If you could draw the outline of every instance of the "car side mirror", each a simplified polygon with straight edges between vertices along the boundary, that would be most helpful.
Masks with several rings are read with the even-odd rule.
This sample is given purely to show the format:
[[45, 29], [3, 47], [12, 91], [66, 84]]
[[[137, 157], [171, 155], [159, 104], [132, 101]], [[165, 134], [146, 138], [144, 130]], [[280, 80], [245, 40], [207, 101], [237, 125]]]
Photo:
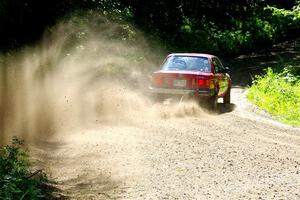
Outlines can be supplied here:
[[222, 73], [230, 73], [230, 68], [228, 67], [224, 67], [222, 71]]

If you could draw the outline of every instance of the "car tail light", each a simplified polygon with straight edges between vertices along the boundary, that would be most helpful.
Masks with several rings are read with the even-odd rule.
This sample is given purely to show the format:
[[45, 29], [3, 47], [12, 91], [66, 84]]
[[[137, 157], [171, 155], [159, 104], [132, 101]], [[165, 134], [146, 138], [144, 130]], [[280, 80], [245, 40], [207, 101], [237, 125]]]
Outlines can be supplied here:
[[155, 76], [155, 74], [152, 78], [152, 84], [155, 86], [162, 86], [164, 82], [163, 83], [163, 79], [159, 76]]
[[198, 86], [201, 87], [209, 87], [210, 83], [211, 82], [207, 79], [208, 80], [203, 79], [199, 79], [198, 82]]
[[203, 88], [203, 87], [207, 88], [212, 89], [214, 88], [214, 84], [213, 80], [207, 79], [199, 79], [198, 82], [198, 86]]

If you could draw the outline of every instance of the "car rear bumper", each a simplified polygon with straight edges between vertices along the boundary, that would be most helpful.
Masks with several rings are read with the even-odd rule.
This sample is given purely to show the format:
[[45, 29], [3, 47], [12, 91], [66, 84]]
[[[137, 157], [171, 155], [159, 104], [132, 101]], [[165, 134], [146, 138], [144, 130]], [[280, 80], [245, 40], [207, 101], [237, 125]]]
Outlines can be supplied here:
[[184, 95], [197, 96], [201, 97], [202, 96], [207, 97], [215, 95], [215, 91], [212, 89], [179, 89], [161, 88], [149, 87], [149, 92], [152, 93], [157, 94], [174, 95]]

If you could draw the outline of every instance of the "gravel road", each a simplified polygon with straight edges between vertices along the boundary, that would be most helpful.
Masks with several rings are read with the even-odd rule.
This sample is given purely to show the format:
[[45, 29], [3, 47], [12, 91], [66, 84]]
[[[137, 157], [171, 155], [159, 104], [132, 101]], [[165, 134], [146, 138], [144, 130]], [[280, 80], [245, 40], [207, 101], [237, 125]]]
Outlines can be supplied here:
[[45, 170], [56, 183], [52, 183], [58, 190], [53, 192], [53, 197], [75, 199], [300, 199], [300, 129], [287, 126], [273, 120], [267, 115], [255, 108], [246, 101], [245, 94], [246, 90], [239, 88], [232, 88], [232, 104], [226, 108], [219, 104], [219, 114], [210, 114], [191, 106], [186, 106], [180, 111], [166, 117], [154, 118], [143, 117], [145, 113], [141, 113], [138, 120], [129, 122], [109, 123], [93, 123], [87, 128], [57, 135], [33, 147], [32, 151], [37, 165]]

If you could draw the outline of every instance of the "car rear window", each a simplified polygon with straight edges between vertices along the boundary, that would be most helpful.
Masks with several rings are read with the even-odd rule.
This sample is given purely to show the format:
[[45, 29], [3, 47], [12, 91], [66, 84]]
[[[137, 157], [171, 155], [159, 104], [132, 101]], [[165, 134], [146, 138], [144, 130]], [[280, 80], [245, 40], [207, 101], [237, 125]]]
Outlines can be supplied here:
[[194, 71], [207, 72], [211, 72], [210, 66], [208, 60], [209, 59], [205, 57], [185, 56], [171, 56], [167, 58], [167, 60], [163, 63], [162, 68], [162, 70], [169, 71], [183, 70], [187, 71]]

